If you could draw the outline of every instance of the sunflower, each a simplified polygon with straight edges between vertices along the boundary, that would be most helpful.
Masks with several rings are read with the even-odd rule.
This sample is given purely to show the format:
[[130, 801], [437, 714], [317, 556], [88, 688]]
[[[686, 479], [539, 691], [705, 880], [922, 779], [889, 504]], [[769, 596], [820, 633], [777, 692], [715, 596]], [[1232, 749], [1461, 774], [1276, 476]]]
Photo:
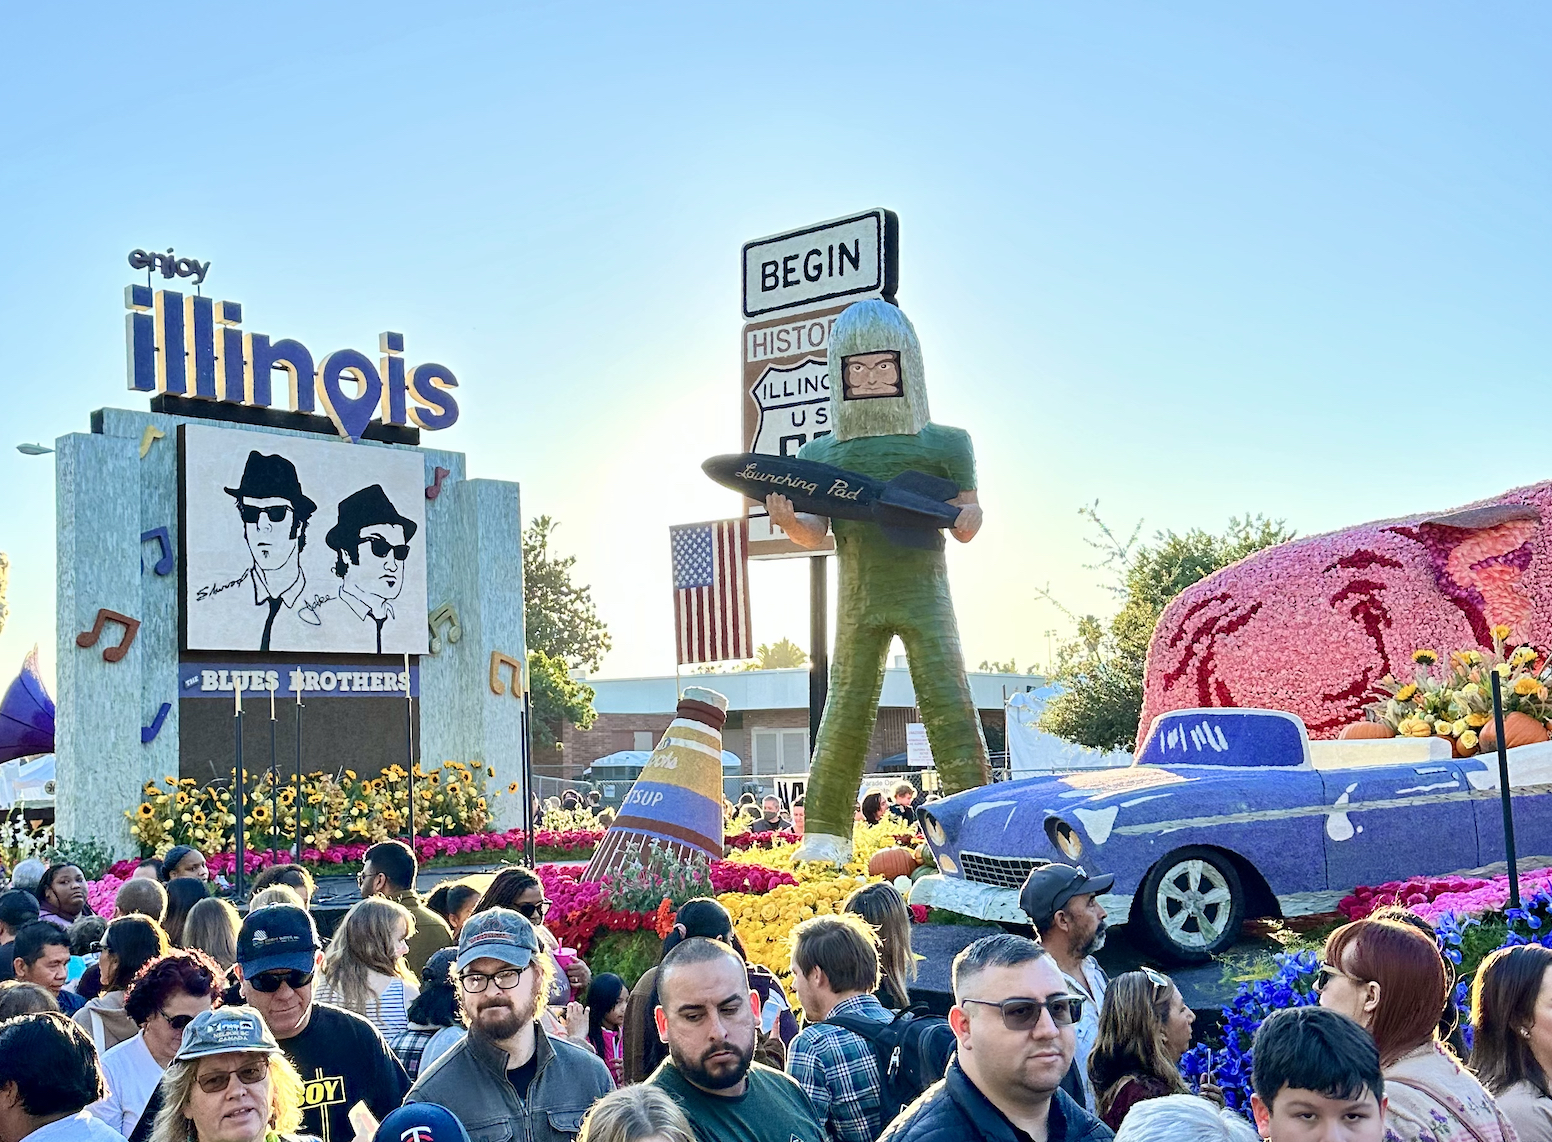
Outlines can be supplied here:
[[1511, 628], [1505, 624], [1498, 624], [1493, 627], [1492, 632], [1494, 639], [1501, 642], [1508, 639], [1511, 634]]
[[155, 810], [150, 804], [142, 803], [138, 806], [137, 813], [138, 817], [142, 820], [148, 820], [155, 815]]
[[507, 791], [510, 794], [515, 794], [518, 792], [519, 786], [517, 782], [513, 782], [509, 784]]
[[1405, 702], [1414, 698], [1418, 692], [1417, 684], [1409, 683], [1398, 691], [1395, 696], [1397, 701]]
[[1438, 656], [1437, 652], [1427, 649], [1418, 649], [1413, 652], [1412, 659], [1415, 663], [1422, 665], [1432, 665], [1438, 663]]

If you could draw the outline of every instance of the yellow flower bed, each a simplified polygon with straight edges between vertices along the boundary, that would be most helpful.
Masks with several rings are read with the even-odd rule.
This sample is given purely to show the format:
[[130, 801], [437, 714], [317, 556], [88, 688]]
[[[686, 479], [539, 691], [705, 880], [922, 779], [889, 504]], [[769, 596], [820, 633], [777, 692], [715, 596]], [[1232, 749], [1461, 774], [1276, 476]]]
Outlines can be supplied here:
[[729, 852], [727, 859], [793, 872], [801, 880], [805, 878], [824, 879], [843, 875], [866, 876], [868, 862], [879, 850], [900, 844], [899, 837], [914, 835], [913, 827], [900, 821], [887, 817], [877, 825], [869, 826], [859, 822], [853, 825], [853, 859], [839, 871], [828, 865], [792, 860], [799, 845], [792, 843], [775, 844], [769, 849], [757, 847]]

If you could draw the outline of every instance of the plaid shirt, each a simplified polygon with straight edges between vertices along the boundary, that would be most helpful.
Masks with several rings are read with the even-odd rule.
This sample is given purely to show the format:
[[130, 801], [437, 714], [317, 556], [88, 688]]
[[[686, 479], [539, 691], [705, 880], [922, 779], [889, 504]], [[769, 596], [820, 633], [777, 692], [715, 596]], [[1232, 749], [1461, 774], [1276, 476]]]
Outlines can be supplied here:
[[[875, 1142], [885, 1124], [880, 1121], [880, 1074], [872, 1045], [858, 1035], [844, 1028], [825, 1024], [809, 1024], [788, 1047], [787, 1071], [807, 1095], [831, 1142]], [[833, 1009], [831, 1015], [853, 1015], [888, 1024], [893, 1015], [870, 993], [846, 998]]]

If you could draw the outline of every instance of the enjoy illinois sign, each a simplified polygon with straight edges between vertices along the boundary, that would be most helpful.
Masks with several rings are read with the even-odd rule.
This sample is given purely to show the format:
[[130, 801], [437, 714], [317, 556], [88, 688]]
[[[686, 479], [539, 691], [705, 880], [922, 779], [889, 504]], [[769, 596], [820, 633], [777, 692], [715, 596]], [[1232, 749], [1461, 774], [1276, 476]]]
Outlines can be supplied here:
[[459, 384], [451, 369], [433, 362], [406, 368], [403, 334], [390, 332], [380, 334], [378, 361], [354, 349], [335, 350], [316, 362], [309, 348], [291, 338], [276, 339], [240, 328], [244, 313], [238, 303], [135, 285], [126, 288], [128, 389], [261, 408], [272, 405], [272, 374], [284, 373], [292, 413], [326, 413], [342, 437], [359, 441], [376, 413], [384, 424], [438, 430], [451, 427], [458, 420], [459, 408], [450, 390]]

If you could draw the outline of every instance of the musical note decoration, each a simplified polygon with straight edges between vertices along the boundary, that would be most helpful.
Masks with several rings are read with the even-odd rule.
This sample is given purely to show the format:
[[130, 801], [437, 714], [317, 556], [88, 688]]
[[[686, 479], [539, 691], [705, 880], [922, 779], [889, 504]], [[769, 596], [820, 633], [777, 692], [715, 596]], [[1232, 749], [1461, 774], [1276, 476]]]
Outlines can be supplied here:
[[[154, 539], [159, 542], [161, 553], [153, 568], [154, 574], [161, 576], [169, 575], [174, 568], [173, 555], [168, 528], [163, 526], [143, 532], [140, 537], [142, 545]], [[146, 570], [142, 554], [142, 574]]]
[[498, 696], [504, 695], [508, 690], [500, 678], [500, 672], [503, 665], [510, 666], [512, 675], [512, 696], [521, 700], [523, 692], [523, 681], [522, 664], [517, 660], [498, 651], [492, 651], [490, 659], [489, 680], [491, 691]]
[[144, 459], [155, 441], [164, 438], [166, 433], [153, 425], [148, 425], [142, 435], [139, 450], [139, 458]]
[[100, 608], [97, 612], [94, 624], [91, 630], [80, 633], [76, 638], [77, 647], [85, 649], [95, 646], [108, 622], [117, 622], [125, 628], [125, 634], [117, 646], [105, 648], [102, 653], [103, 660], [110, 663], [120, 662], [126, 655], [137, 634], [141, 624], [139, 620], [105, 608]]
[[142, 744], [149, 744], [157, 737], [171, 709], [171, 703], [163, 702], [153, 720], [151, 725], [142, 727], [141, 732]]
[[457, 611], [452, 603], [445, 603], [429, 613], [428, 622], [431, 634], [430, 643], [430, 653], [435, 654], [439, 653], [443, 646], [443, 641], [438, 627], [445, 621], [448, 625], [446, 640], [447, 644], [455, 644], [461, 639], [462, 631]]
[[427, 500], [435, 500], [439, 496], [443, 482], [450, 474], [450, 470], [437, 465], [434, 469], [434, 476], [433, 483], [425, 488], [425, 495]]

